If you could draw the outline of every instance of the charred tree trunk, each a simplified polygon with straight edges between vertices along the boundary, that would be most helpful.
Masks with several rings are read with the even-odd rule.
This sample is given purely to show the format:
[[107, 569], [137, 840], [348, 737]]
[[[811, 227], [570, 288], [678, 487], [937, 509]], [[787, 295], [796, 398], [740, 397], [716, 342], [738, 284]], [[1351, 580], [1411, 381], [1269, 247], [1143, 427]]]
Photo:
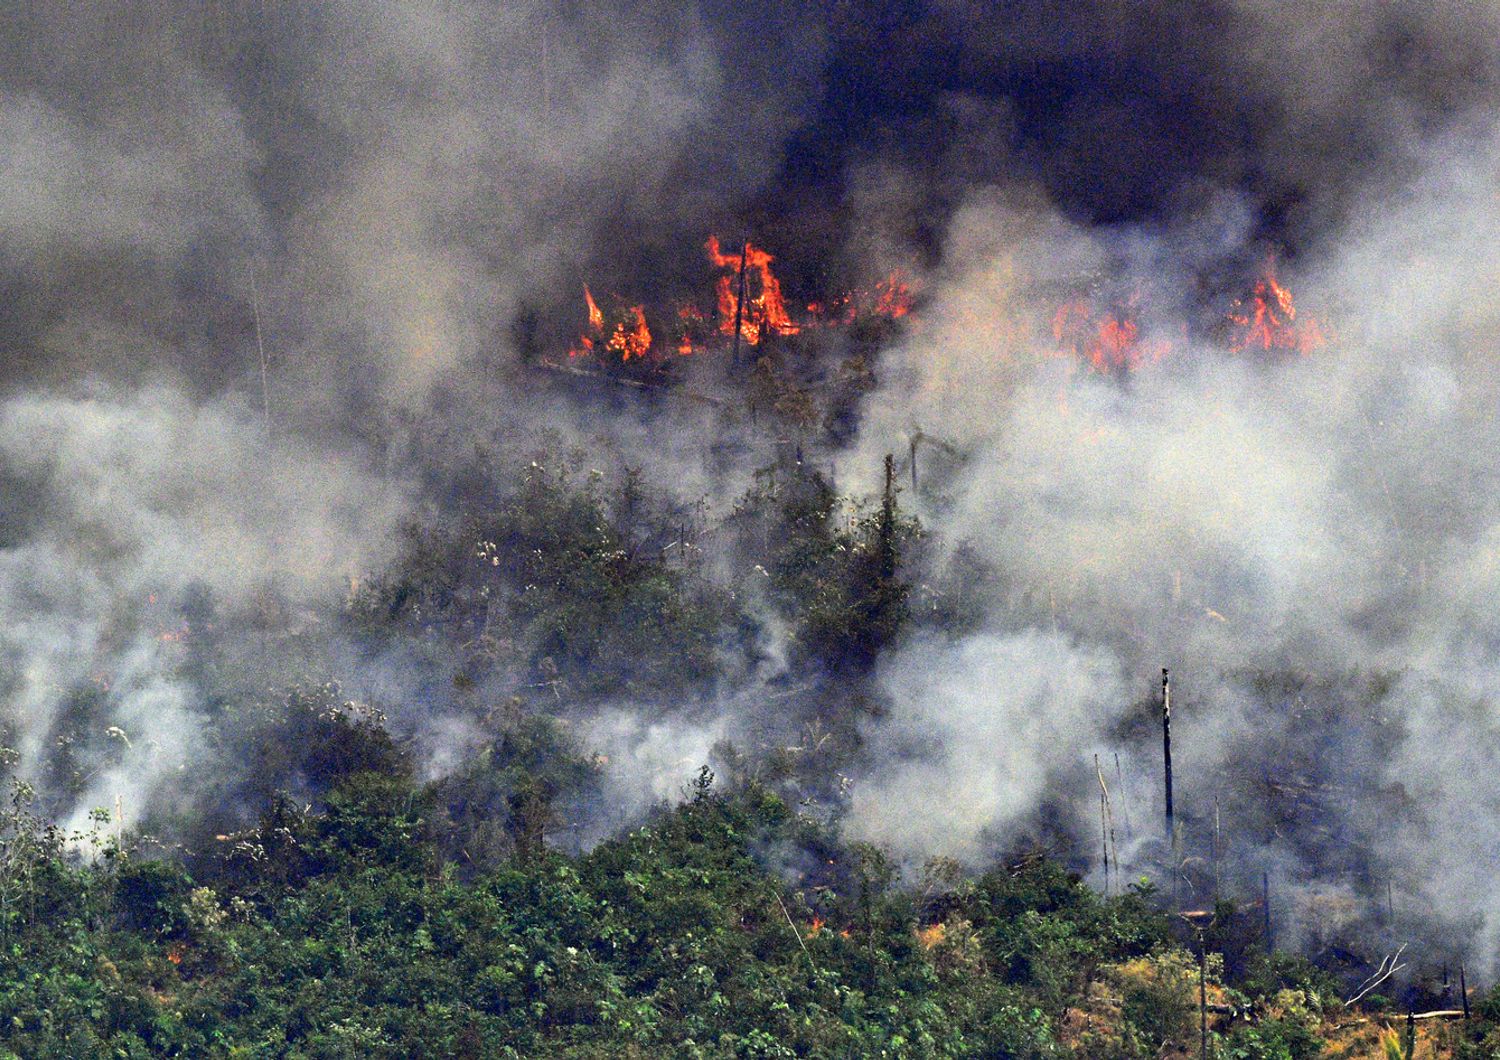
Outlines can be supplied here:
[[1263, 935], [1265, 948], [1268, 955], [1273, 952], [1272, 924], [1269, 885], [1269, 876], [1268, 871], [1263, 870]]
[[[1168, 843], [1175, 849], [1175, 829], [1171, 744], [1171, 718], [1169, 672], [1168, 668], [1162, 668], [1162, 719], [1165, 808], [1165, 824]], [[1176, 866], [1173, 870], [1175, 876]]]
[[740, 348], [746, 290], [746, 277], [749, 244], [747, 239], [742, 246], [742, 255], [738, 271], [737, 294], [730, 366], [732, 371], [737, 371], [740, 363]]

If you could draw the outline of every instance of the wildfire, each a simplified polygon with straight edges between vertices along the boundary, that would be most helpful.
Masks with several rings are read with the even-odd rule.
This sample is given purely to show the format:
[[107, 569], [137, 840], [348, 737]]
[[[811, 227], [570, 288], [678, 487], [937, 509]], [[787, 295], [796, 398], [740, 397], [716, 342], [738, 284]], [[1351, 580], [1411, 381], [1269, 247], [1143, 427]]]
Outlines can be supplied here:
[[924, 949], [932, 949], [942, 943], [946, 936], [946, 924], [940, 922], [924, 928], [915, 929], [915, 936]]
[[[1142, 323], [1144, 299], [1139, 291], [1125, 299], [1111, 303], [1101, 311], [1089, 297], [1076, 297], [1060, 305], [1052, 318], [1052, 332], [1058, 354], [1075, 356], [1100, 373], [1129, 371], [1167, 357], [1174, 347], [1171, 341], [1147, 336], [1151, 334]], [[1305, 354], [1326, 346], [1330, 337], [1320, 322], [1305, 316], [1299, 319], [1290, 291], [1275, 279], [1275, 260], [1268, 260], [1247, 298], [1235, 301], [1224, 318], [1228, 325], [1227, 345], [1230, 350], [1294, 351]], [[1187, 327], [1183, 325], [1183, 340], [1187, 340]]]
[[679, 356], [689, 356], [696, 352], [696, 348], [694, 344], [694, 333], [701, 331], [704, 316], [695, 305], [689, 304], [680, 305], [677, 312], [680, 334], [676, 349]]
[[810, 303], [803, 319], [793, 319], [780, 281], [770, 267], [776, 258], [766, 250], [748, 242], [726, 252], [717, 236], [710, 235], [705, 243], [709, 265], [720, 272], [715, 281], [715, 309], [706, 314], [691, 302], [678, 305], [668, 325], [666, 338], [657, 348], [642, 305], [630, 305], [617, 297], [613, 309], [602, 309], [586, 284], [584, 290], [588, 324], [569, 353], [569, 357], [603, 356], [620, 363], [639, 360], [658, 365], [671, 355], [688, 356], [704, 350], [715, 339], [733, 338], [737, 318], [741, 342], [757, 347], [770, 335], [793, 336], [815, 327], [850, 326], [863, 316], [896, 320], [910, 315], [915, 301], [911, 283], [895, 272], [869, 289], [843, 293], [828, 303]]
[[816, 325], [852, 325], [862, 314], [894, 320], [910, 315], [914, 302], [914, 294], [910, 283], [899, 273], [893, 273], [876, 283], [873, 290], [857, 289], [840, 295], [828, 303], [815, 302], [807, 305], [807, 311]]
[[[733, 336], [738, 318], [742, 340], [756, 346], [767, 331], [785, 335], [796, 334], [802, 329], [788, 314], [779, 281], [771, 271], [772, 255], [748, 242], [744, 244], [739, 255], [722, 253], [718, 237], [710, 235], [705, 245], [710, 262], [717, 268], [731, 270], [717, 279], [717, 296], [720, 333]], [[742, 280], [745, 305], [741, 309], [739, 302]]]
[[1085, 360], [1094, 370], [1101, 372], [1132, 370], [1143, 364], [1160, 360], [1171, 352], [1171, 343], [1163, 340], [1143, 341], [1135, 315], [1137, 298], [1133, 297], [1124, 305], [1116, 306], [1097, 316], [1089, 299], [1079, 298], [1065, 303], [1054, 315], [1052, 330], [1060, 351], [1073, 353]]
[[904, 318], [912, 311], [913, 297], [911, 287], [897, 274], [893, 274], [876, 285], [876, 301], [873, 311], [875, 315], [896, 319]]
[[584, 356], [601, 348], [623, 362], [646, 357], [651, 349], [652, 337], [644, 316], [644, 307], [639, 305], [627, 306], [613, 316], [612, 325], [607, 331], [604, 315], [586, 284], [584, 288], [588, 319], [588, 332], [580, 336], [578, 344], [568, 351], [570, 357]]
[[1237, 351], [1251, 349], [1296, 351], [1305, 354], [1328, 344], [1319, 322], [1309, 317], [1297, 322], [1297, 312], [1290, 291], [1277, 282], [1275, 275], [1275, 260], [1268, 259], [1247, 300], [1237, 300], [1228, 315], [1232, 330], [1230, 348]]

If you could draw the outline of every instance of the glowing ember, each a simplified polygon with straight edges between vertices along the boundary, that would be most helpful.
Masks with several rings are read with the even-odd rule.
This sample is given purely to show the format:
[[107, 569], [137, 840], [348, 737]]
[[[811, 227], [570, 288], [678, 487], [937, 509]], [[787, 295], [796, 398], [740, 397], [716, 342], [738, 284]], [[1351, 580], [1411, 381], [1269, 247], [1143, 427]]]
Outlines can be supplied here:
[[877, 283], [873, 290], [857, 289], [838, 296], [827, 303], [817, 302], [807, 304], [807, 311], [814, 319], [813, 324], [850, 326], [862, 315], [895, 320], [909, 315], [913, 308], [914, 294], [911, 284], [899, 273], [893, 273]]
[[1291, 292], [1276, 281], [1274, 259], [1268, 259], [1261, 276], [1256, 282], [1249, 299], [1236, 301], [1228, 316], [1232, 329], [1230, 348], [1236, 350], [1253, 349], [1294, 351], [1305, 354], [1328, 344], [1323, 330], [1316, 320], [1304, 318], [1299, 323]]
[[[785, 335], [796, 334], [802, 329], [788, 314], [779, 281], [769, 269], [774, 256], [747, 242], [739, 254], [723, 254], [717, 236], [710, 236], [705, 244], [710, 262], [718, 268], [731, 270], [720, 276], [717, 285], [717, 300], [719, 315], [719, 329], [722, 334], [733, 335], [737, 315], [740, 320], [740, 331], [742, 339], [752, 345], [759, 343], [763, 334], [770, 332]], [[740, 272], [743, 265], [745, 304], [741, 313], [739, 304]]]
[[695, 344], [695, 338], [701, 330], [704, 319], [703, 315], [695, 305], [689, 303], [679, 306], [677, 313], [680, 332], [677, 348], [678, 356], [689, 356], [696, 352], [698, 348]]
[[887, 317], [891, 319], [899, 319], [906, 316], [911, 312], [913, 297], [910, 285], [902, 280], [898, 274], [893, 274], [876, 285], [876, 302], [873, 311], [875, 315]]

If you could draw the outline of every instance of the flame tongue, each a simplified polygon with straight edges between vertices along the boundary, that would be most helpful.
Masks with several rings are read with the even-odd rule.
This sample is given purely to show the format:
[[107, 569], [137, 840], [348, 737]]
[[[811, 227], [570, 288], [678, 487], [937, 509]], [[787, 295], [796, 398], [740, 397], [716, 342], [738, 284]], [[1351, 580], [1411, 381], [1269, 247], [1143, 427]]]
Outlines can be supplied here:
[[1275, 260], [1270, 258], [1256, 282], [1248, 299], [1237, 301], [1227, 316], [1232, 329], [1230, 347], [1234, 350], [1259, 349], [1296, 351], [1304, 354], [1327, 345], [1327, 340], [1317, 320], [1305, 318], [1299, 323], [1291, 292], [1278, 282], [1275, 275]]
[[[710, 262], [718, 268], [732, 270], [717, 279], [717, 297], [720, 333], [733, 336], [736, 317], [740, 319], [741, 339], [752, 345], [757, 344], [766, 332], [788, 335], [800, 332], [801, 328], [788, 314], [779, 281], [771, 271], [772, 255], [748, 242], [743, 246], [740, 254], [723, 254], [717, 236], [710, 236], [705, 245]], [[740, 275], [743, 266], [745, 305], [742, 312], [739, 304]]]
[[1089, 299], [1080, 298], [1066, 303], [1054, 314], [1052, 329], [1060, 353], [1070, 352], [1085, 360], [1095, 371], [1104, 372], [1135, 369], [1143, 364], [1159, 360], [1171, 352], [1171, 343], [1163, 341], [1143, 341], [1134, 313], [1137, 298], [1133, 297], [1128, 304], [1113, 307], [1097, 315]]
[[584, 285], [588, 322], [588, 331], [579, 337], [578, 344], [569, 350], [569, 357], [583, 356], [593, 352], [600, 345], [622, 362], [646, 357], [652, 346], [652, 337], [645, 320], [643, 306], [628, 306], [616, 315], [611, 327], [607, 328], [604, 314], [592, 295], [588, 286]]
[[604, 325], [602, 312], [595, 301], [587, 284], [584, 284], [584, 291], [588, 309], [588, 319], [590, 328], [596, 333], [602, 333]]

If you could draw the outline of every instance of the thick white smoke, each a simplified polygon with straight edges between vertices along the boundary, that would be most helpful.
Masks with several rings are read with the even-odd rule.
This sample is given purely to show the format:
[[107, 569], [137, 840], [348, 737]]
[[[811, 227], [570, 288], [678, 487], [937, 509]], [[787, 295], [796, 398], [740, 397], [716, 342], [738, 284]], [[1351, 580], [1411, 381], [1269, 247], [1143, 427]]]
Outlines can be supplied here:
[[[1045, 789], [1037, 775], [1052, 765], [1083, 762], [1121, 711], [1152, 691], [1156, 666], [1169, 665], [1193, 691], [1183, 722], [1182, 800], [1202, 811], [1226, 772], [1288, 726], [1277, 701], [1247, 702], [1241, 677], [1249, 672], [1400, 674], [1391, 691], [1367, 709], [1394, 715], [1407, 734], [1387, 757], [1341, 763], [1343, 776], [1362, 775], [1370, 790], [1401, 783], [1425, 826], [1364, 832], [1414, 907], [1444, 918], [1483, 915], [1487, 942], [1500, 933], [1500, 889], [1472, 870], [1479, 852], [1500, 843], [1487, 812], [1500, 798], [1490, 739], [1500, 658], [1500, 615], [1491, 608], [1500, 467], [1495, 282], [1499, 273], [1495, 127], [1485, 124], [1422, 146], [1431, 165], [1400, 190], [1366, 201], [1359, 217], [1324, 254], [1281, 270], [1304, 315], [1323, 314], [1337, 339], [1304, 357], [1226, 351], [1210, 341], [1183, 343], [1187, 320], [1153, 320], [1155, 333], [1176, 340], [1171, 354], [1124, 376], [1104, 376], [1048, 354], [1057, 344], [1046, 330], [1060, 281], [1089, 269], [1154, 259], [1141, 248], [1166, 239], [1203, 261], [1233, 248], [1145, 232], [1105, 238], [1067, 224], [1038, 202], [983, 195], [956, 217], [949, 268], [924, 319], [896, 355], [896, 382], [867, 401], [867, 460], [909, 433], [951, 443], [957, 459], [934, 447], [925, 504], [950, 555], [981, 558], [993, 582], [986, 630], [955, 646], [910, 645], [885, 669], [893, 716], [870, 733], [879, 767], [855, 796], [856, 819], [866, 832], [909, 847], [975, 854], [974, 837], [1021, 823]], [[1051, 643], [1062, 635], [1069, 652], [1001, 651], [995, 645]], [[1322, 745], [1341, 734], [1314, 726], [1299, 738]], [[1012, 758], [1003, 750], [1014, 741], [1032, 750]]]
[[398, 485], [363, 468], [357, 459], [312, 449], [288, 437], [268, 440], [261, 416], [239, 403], [196, 404], [174, 390], [156, 388], [123, 395], [108, 392], [76, 397], [22, 395], [0, 403], [0, 464], [6, 469], [8, 546], [0, 570], [0, 606], [10, 618], [0, 632], [0, 650], [8, 662], [5, 728], [20, 754], [23, 774], [34, 774], [54, 748], [60, 715], [85, 687], [106, 700], [96, 725], [109, 727], [111, 753], [77, 763], [69, 825], [81, 826], [92, 808], [121, 809], [126, 823], [139, 821], [201, 752], [201, 689], [181, 674], [183, 639], [210, 631], [187, 628], [181, 611], [188, 598], [203, 600], [225, 621], [251, 614], [269, 594], [292, 613], [338, 605], [353, 576], [385, 561], [394, 543], [392, 533], [408, 502]]

